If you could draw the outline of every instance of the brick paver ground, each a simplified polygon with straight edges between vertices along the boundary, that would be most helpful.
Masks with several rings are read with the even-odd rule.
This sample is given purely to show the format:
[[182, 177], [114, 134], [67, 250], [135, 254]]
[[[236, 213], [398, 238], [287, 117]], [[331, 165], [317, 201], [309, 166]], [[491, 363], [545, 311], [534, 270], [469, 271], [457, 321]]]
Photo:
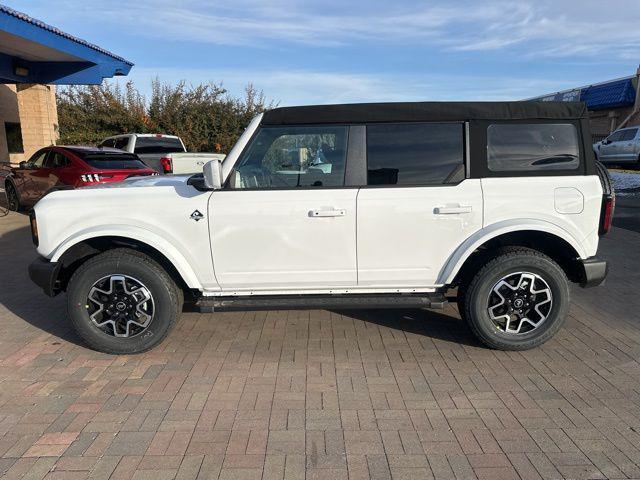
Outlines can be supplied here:
[[306, 479], [549, 478], [640, 478], [640, 248], [640, 234], [618, 229], [602, 242], [601, 252], [613, 263], [607, 286], [590, 290], [573, 289], [574, 299], [566, 328], [542, 348], [522, 353], [492, 351], [477, 345], [451, 306], [442, 313], [424, 311], [312, 312], [288, 311], [206, 314], [187, 313], [163, 346], [139, 356], [108, 356], [84, 348], [65, 320], [64, 296], [48, 299], [27, 280], [26, 265], [35, 256], [24, 215], [0, 217], [0, 475], [8, 479], [236, 479]]

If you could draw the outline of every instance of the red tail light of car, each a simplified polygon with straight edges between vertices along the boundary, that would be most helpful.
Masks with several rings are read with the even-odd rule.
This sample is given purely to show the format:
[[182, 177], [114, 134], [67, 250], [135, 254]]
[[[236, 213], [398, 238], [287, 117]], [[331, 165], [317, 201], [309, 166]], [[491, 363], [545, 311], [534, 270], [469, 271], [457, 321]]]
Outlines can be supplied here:
[[98, 183], [103, 180], [101, 175], [96, 173], [97, 174], [84, 174], [80, 175], [80, 179], [81, 183], [90, 184]]
[[611, 227], [615, 206], [615, 196], [611, 194], [607, 195], [604, 195], [603, 198], [600, 219], [600, 223], [599, 234], [602, 235], [608, 233]]
[[169, 174], [173, 172], [172, 159], [169, 157], [162, 157], [160, 160], [161, 165], [165, 174]]

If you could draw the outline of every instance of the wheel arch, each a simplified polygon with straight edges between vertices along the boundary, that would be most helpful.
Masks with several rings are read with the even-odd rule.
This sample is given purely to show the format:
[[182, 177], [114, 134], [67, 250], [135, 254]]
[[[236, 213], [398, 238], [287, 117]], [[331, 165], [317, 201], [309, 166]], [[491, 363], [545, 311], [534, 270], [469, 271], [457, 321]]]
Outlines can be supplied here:
[[4, 185], [5, 191], [7, 186], [9, 183], [20, 198], [20, 192], [13, 177], [11, 176], [6, 176], [4, 179]]
[[162, 266], [182, 289], [200, 289], [201, 285], [192, 269], [185, 258], [172, 246], [163, 241], [147, 238], [142, 239], [136, 236], [102, 232], [101, 234], [89, 235], [82, 235], [66, 242], [55, 251], [51, 261], [61, 263], [61, 268], [58, 277], [58, 287], [64, 290], [73, 272], [83, 263], [90, 258], [105, 251], [117, 248], [128, 248], [146, 254]]
[[583, 247], [573, 236], [563, 229], [555, 225], [544, 222], [515, 226], [496, 226], [492, 228], [484, 229], [469, 238], [453, 253], [440, 273], [438, 279], [438, 285], [451, 285], [461, 283], [479, 264], [499, 248], [507, 246], [518, 246], [531, 248], [547, 255], [559, 264], [572, 282], [580, 282], [582, 273], [578, 259], [588, 257]]

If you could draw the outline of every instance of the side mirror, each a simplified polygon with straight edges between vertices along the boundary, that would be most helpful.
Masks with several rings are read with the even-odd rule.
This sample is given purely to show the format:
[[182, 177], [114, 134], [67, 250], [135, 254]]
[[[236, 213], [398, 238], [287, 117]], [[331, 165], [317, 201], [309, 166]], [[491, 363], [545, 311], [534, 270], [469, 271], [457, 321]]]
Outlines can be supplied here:
[[205, 186], [209, 189], [214, 190], [220, 189], [222, 186], [222, 176], [221, 161], [217, 158], [206, 163], [203, 168], [203, 173]]
[[19, 169], [26, 169], [27, 167], [27, 163], [26, 161], [22, 161], [20, 162], [19, 163]]
[[606, 138], [602, 140], [602, 144], [607, 145], [611, 143], [611, 142], [612, 141], [607, 138]]

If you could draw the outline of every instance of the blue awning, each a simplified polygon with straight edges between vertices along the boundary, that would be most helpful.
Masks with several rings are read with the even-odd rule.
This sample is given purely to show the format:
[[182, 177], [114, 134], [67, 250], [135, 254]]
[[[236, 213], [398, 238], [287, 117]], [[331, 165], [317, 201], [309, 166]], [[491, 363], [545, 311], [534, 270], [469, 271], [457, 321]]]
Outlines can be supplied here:
[[588, 109], [594, 110], [625, 107], [634, 105], [636, 93], [631, 79], [624, 79], [616, 81], [588, 87], [582, 90], [580, 97], [587, 105]]
[[113, 54], [102, 48], [66, 33], [41, 21], [0, 4], [0, 83], [81, 84], [100, 84], [104, 78], [109, 78], [128, 74], [133, 64], [123, 58]]
[[589, 110], [599, 110], [632, 106], [634, 105], [636, 97], [636, 88], [634, 84], [635, 77], [627, 77], [584, 87], [580, 87], [551, 94], [527, 99], [533, 101], [581, 101], [585, 102]]

